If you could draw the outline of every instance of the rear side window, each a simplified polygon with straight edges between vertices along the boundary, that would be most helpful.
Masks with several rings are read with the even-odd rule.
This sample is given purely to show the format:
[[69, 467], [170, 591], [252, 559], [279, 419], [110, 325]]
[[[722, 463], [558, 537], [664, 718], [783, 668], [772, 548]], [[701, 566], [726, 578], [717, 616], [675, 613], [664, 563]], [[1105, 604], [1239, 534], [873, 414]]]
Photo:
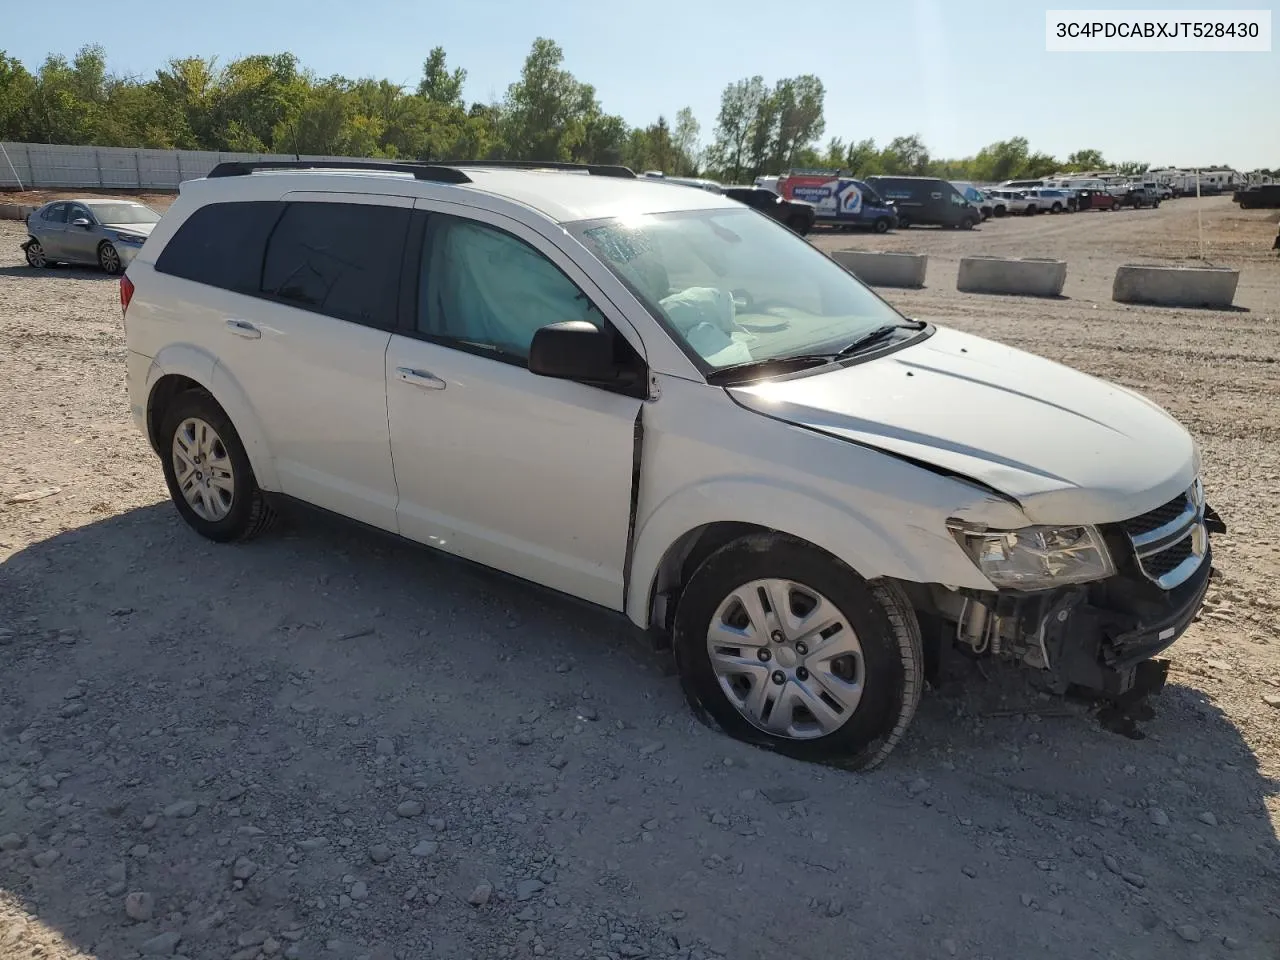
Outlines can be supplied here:
[[258, 294], [266, 239], [284, 207], [279, 202], [253, 202], [214, 203], [200, 208], [183, 223], [160, 253], [154, 268], [159, 272], [239, 293], [254, 295]]
[[51, 222], [66, 223], [68, 204], [64, 203], [60, 203], [48, 207], [42, 215], [42, 219]]
[[388, 329], [395, 325], [401, 260], [411, 212], [408, 208], [361, 204], [304, 202], [288, 204], [268, 241], [262, 269], [261, 295], [343, 320]]

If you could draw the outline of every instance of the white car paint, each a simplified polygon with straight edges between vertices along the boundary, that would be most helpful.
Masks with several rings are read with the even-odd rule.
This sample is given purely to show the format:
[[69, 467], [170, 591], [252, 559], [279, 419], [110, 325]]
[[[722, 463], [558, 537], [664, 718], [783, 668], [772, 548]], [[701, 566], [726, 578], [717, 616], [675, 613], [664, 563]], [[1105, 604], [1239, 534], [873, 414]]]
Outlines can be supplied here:
[[1093, 523], [1117, 522], [1147, 510], [1153, 496], [1161, 503], [1190, 487], [1198, 471], [1196, 447], [1184, 429], [1163, 411], [1133, 393], [1045, 359], [958, 331], [944, 329], [915, 347], [828, 374], [732, 389], [736, 398], [753, 409], [830, 434], [937, 465], [981, 481], [1016, 498], [1032, 523], [1071, 524], [1086, 516]]
[[[1076, 524], [1107, 522], [1155, 508], [1195, 477], [1199, 459], [1188, 433], [1152, 405], [1125, 391], [1018, 351], [946, 330], [877, 360], [750, 388], [714, 387], [624, 284], [561, 225], [574, 220], [736, 206], [714, 193], [659, 183], [557, 173], [467, 170], [474, 183], [458, 187], [387, 174], [294, 172], [188, 182], [128, 272], [137, 289], [126, 318], [130, 404], [144, 428], [150, 388], [166, 373], [181, 373], [206, 387], [228, 412], [245, 442], [259, 484], [617, 610], [642, 627], [650, 624], [653, 594], [687, 536], [709, 523], [738, 520], [792, 533], [828, 550], [863, 575], [988, 590], [994, 589], [945, 527], [950, 518], [1007, 530], [1043, 520]], [[504, 225], [560, 266], [647, 361], [651, 383], [646, 400], [607, 394], [589, 386], [533, 376], [524, 368], [306, 313], [306, 335], [297, 310], [261, 301], [252, 306], [261, 338], [242, 339], [230, 324], [251, 310], [244, 298], [156, 273], [154, 256], [193, 209], [216, 198], [275, 199], [298, 192], [422, 207]], [[629, 513], [637, 451], [639, 467], [634, 523]]]

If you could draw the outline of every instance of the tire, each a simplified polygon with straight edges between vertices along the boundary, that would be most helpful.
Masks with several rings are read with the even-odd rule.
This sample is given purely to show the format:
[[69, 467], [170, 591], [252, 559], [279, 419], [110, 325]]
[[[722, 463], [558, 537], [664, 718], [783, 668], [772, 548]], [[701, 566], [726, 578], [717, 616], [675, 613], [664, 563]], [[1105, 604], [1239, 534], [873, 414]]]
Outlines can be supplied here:
[[873, 228], [874, 232], [882, 234], [888, 232], [891, 223], [887, 217], [879, 217], [874, 221]]
[[[251, 539], [268, 529], [275, 515], [258, 485], [243, 445], [231, 421], [213, 398], [199, 389], [178, 394], [162, 415], [158, 441], [166, 483], [179, 514], [199, 534], [218, 543]], [[219, 474], [230, 489], [205, 487], [203, 495], [194, 495], [200, 502], [199, 512], [183, 491], [183, 483], [189, 476], [179, 480], [176, 463], [179, 431], [185, 436], [181, 443], [205, 458], [198, 466], [211, 474], [208, 460], [215, 460]], [[201, 430], [201, 425], [212, 430], [212, 439]], [[230, 472], [229, 480], [223, 475]]]
[[907, 229], [912, 225], [909, 219], [900, 215], [899, 214], [898, 225], [898, 229]]
[[993, 211], [993, 215], [997, 218], [1003, 218], [1007, 213], [1007, 208], [1004, 206], [997, 206]]
[[1063, 212], [1063, 207], [1061, 203], [1055, 202], [1052, 206], [1050, 212], [1053, 214], [1059, 214]]
[[791, 217], [787, 222], [787, 226], [800, 236], [805, 236], [810, 232], [811, 225], [805, 217], [797, 215]]
[[37, 240], [32, 237], [24, 251], [27, 264], [34, 269], [43, 269], [48, 267], [49, 263], [45, 255], [43, 245]]
[[[847, 566], [817, 548], [785, 535], [761, 532], [734, 541], [709, 556], [689, 579], [676, 608], [674, 636], [675, 659], [685, 693], [693, 709], [733, 737], [803, 760], [829, 762], [851, 769], [868, 769], [882, 762], [901, 738], [914, 715], [923, 687], [923, 656], [919, 623], [903, 592], [887, 581], [868, 583]], [[769, 621], [759, 587], [767, 582], [775, 596], [790, 598], [792, 618], [797, 617], [798, 601], [820, 597], [845, 629], [830, 633], [804, 633], [803, 616], [786, 641], [777, 642], [783, 624]], [[757, 620], [766, 620], [757, 631], [734, 632], [746, 609], [736, 596], [746, 588], [747, 597], [756, 597]], [[828, 650], [838, 637], [848, 639], [847, 654], [819, 659], [821, 647], [808, 652], [802, 644], [816, 636]], [[763, 635], [765, 629], [778, 630], [761, 644], [732, 644], [736, 640]], [[727, 665], [719, 676], [710, 651], [714, 645]], [[710, 628], [716, 621], [723, 625], [716, 644]], [[759, 710], [750, 704], [759, 691]], [[823, 665], [811, 675], [807, 666]], [[780, 686], [773, 673], [787, 678]], [[736, 648], [736, 661], [725, 655]], [[774, 712], [790, 706], [786, 716]], [[847, 682], [858, 679], [857, 691]]]
[[959, 226], [961, 230], [972, 230], [976, 224], [976, 221], [971, 217], [965, 217], [960, 221]]
[[123, 266], [119, 253], [110, 241], [103, 241], [98, 248], [98, 264], [103, 271], [110, 275], [116, 275], [122, 272]]

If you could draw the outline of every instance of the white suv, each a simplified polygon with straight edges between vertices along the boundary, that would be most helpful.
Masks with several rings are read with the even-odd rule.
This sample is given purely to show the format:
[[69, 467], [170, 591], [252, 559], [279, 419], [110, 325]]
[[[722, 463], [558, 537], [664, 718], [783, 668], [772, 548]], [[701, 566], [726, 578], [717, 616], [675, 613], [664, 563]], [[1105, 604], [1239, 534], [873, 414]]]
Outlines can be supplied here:
[[725, 197], [636, 177], [624, 168], [521, 169], [521, 165], [352, 163], [335, 170], [320, 164], [226, 164], [183, 189], [122, 280], [132, 413], [159, 455], [176, 508], [196, 532], [222, 542], [262, 531], [278, 497], [295, 499], [610, 608], [671, 645], [689, 701], [731, 734], [793, 755], [867, 767], [881, 760], [905, 732], [922, 692], [924, 672], [946, 643], [1035, 666], [1060, 688], [1072, 683], [1118, 695], [1146, 684], [1139, 666], [1179, 637], [1199, 609], [1211, 571], [1208, 531], [1221, 523], [1204, 502], [1197, 445], [1181, 426], [1143, 397], [1009, 347], [902, 316], [832, 260], [784, 227]]

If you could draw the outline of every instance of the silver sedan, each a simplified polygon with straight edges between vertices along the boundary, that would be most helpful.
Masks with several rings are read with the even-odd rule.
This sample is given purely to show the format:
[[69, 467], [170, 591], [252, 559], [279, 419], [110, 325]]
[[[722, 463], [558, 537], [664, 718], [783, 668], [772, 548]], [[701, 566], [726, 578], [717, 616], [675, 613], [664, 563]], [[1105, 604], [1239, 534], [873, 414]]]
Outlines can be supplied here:
[[136, 201], [109, 199], [54, 200], [34, 211], [27, 220], [28, 238], [22, 245], [28, 264], [36, 269], [59, 263], [96, 265], [109, 274], [121, 274], [145, 242], [161, 215]]

